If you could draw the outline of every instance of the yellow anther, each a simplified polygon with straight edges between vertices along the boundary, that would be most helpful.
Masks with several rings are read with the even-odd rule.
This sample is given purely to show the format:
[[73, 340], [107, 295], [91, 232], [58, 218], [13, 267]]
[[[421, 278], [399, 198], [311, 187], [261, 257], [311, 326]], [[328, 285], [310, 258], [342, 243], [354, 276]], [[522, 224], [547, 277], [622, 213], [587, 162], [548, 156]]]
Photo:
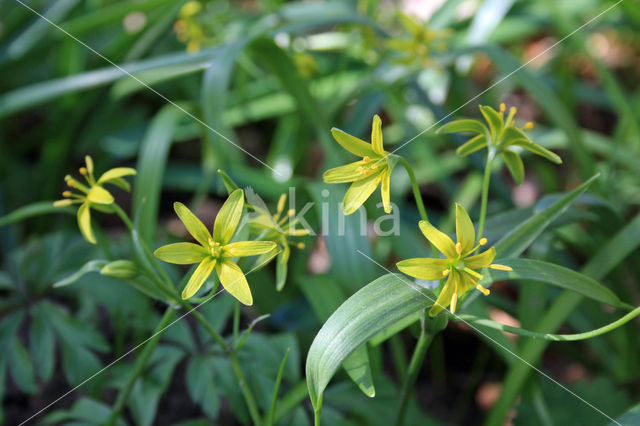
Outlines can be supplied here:
[[365, 163], [367, 163], [371, 161], [370, 157], [368, 156], [364, 156], [362, 161]]
[[69, 179], [70, 180], [66, 180], [67, 186], [72, 187], [70, 188], [74, 188], [74, 184], [73, 180]]
[[79, 170], [80, 174], [85, 175], [87, 174], [87, 169], [85, 167], [81, 167]]
[[374, 170], [378, 167], [378, 163], [374, 163], [369, 167], [373, 170]]
[[486, 238], [482, 238], [479, 240], [479, 244], [482, 246], [485, 246], [483, 245], [487, 244], [487, 240]]
[[457, 242], [455, 246], [457, 254], [460, 255], [462, 252], [462, 246], [460, 242]]
[[526, 130], [530, 130], [534, 128], [534, 123], [532, 122], [527, 122], [524, 127]]
[[71, 197], [72, 195], [73, 194], [69, 191], [64, 191], [62, 194], [63, 197]]
[[280, 197], [277, 204], [277, 210], [278, 216], [284, 209], [287, 196], [286, 193], [283, 193]]
[[364, 170], [365, 169], [361, 166], [360, 166], [356, 168], [355, 171], [357, 173], [362, 173]]
[[442, 276], [445, 277], [450, 273], [450, 269], [446, 269], [442, 271]]
[[506, 109], [506, 105], [503, 103], [501, 103], [500, 106], [500, 112], [503, 113], [504, 113]]
[[303, 243], [301, 242], [299, 243], [295, 246], [299, 249], [303, 249], [307, 246]]
[[476, 287], [476, 289], [483, 293], [483, 295], [488, 296], [490, 294], [490, 290], [484, 287], [479, 284], [477, 284]]
[[364, 174], [365, 176], [369, 176], [373, 173], [371, 169], [366, 169], [365, 171], [364, 169]]
[[514, 270], [510, 267], [505, 265], [493, 264], [491, 264], [489, 267], [492, 269], [500, 270], [505, 271], [512, 271]]
[[290, 217], [295, 215], [295, 209], [289, 209], [287, 213], [288, 217], [289, 215]]

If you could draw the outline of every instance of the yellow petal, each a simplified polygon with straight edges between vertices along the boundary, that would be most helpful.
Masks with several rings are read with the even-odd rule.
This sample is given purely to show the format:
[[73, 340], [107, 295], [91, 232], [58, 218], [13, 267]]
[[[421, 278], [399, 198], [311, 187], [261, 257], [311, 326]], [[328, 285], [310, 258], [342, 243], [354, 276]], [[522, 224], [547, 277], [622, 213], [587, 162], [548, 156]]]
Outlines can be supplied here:
[[457, 254], [455, 245], [449, 236], [440, 231], [428, 222], [423, 220], [419, 222], [419, 226], [424, 236], [449, 259], [457, 258]]
[[365, 164], [362, 160], [345, 165], [330, 169], [323, 173], [323, 179], [325, 183], [339, 183], [352, 182], [365, 176], [363, 168]]
[[228, 244], [224, 246], [224, 253], [230, 257], [243, 257], [256, 255], [268, 252], [277, 246], [276, 242], [268, 241], [242, 241]]
[[98, 183], [103, 183], [119, 178], [126, 176], [132, 175], [136, 175], [136, 170], [132, 168], [121, 167], [117, 168], [114, 168], [107, 171], [98, 179]]
[[92, 231], [91, 225], [90, 210], [88, 203], [83, 203], [78, 210], [77, 217], [79, 228], [82, 234], [87, 241], [93, 244], [96, 244], [96, 240]]
[[391, 213], [392, 209], [390, 202], [390, 177], [391, 171], [385, 168], [381, 175], [381, 194], [383, 205], [384, 210], [387, 214]]
[[412, 277], [424, 280], [440, 280], [443, 276], [443, 271], [447, 270], [447, 259], [421, 258], [414, 258], [401, 261], [396, 264], [397, 268], [402, 272]]
[[381, 180], [380, 173], [376, 173], [364, 179], [354, 182], [347, 191], [343, 200], [342, 207], [343, 212], [345, 215], [349, 215], [357, 211], [368, 198], [375, 190]]
[[462, 253], [467, 253], [473, 249], [475, 241], [475, 230], [472, 222], [467, 212], [461, 204], [456, 203], [456, 230], [457, 240], [462, 246]]
[[182, 299], [187, 299], [195, 295], [200, 288], [204, 283], [211, 273], [216, 264], [216, 259], [212, 257], [207, 256], [198, 266], [189, 280], [182, 293]]
[[370, 156], [368, 157], [373, 157], [377, 156], [370, 144], [337, 128], [333, 128], [331, 132], [335, 140], [344, 148], [350, 152], [361, 157]]
[[452, 297], [455, 291], [455, 284], [454, 280], [457, 280], [456, 276], [459, 275], [455, 272], [449, 274], [449, 277], [434, 304], [429, 311], [429, 316], [434, 317], [449, 306]]
[[177, 243], [165, 245], [155, 250], [154, 255], [165, 262], [177, 264], [192, 264], [201, 262], [208, 254], [207, 250], [201, 246], [196, 244], [185, 242]]
[[204, 224], [183, 204], [179, 202], [174, 202], [174, 210], [190, 234], [203, 246], [208, 246], [210, 237], [209, 232]]
[[87, 198], [89, 202], [100, 204], [110, 204], [114, 202], [114, 198], [109, 192], [100, 186], [94, 184], [89, 191]]
[[496, 251], [494, 247], [492, 247], [487, 250], [479, 254], [465, 258], [464, 261], [465, 266], [471, 269], [478, 269], [488, 267], [491, 263], [495, 257]]
[[225, 246], [230, 241], [233, 236], [241, 218], [244, 204], [244, 193], [242, 189], [237, 189], [231, 193], [216, 216], [213, 229], [213, 240]]
[[373, 119], [371, 138], [371, 143], [373, 151], [379, 155], [384, 155], [383, 142], [382, 127], [382, 123], [380, 117], [376, 114]]
[[249, 306], [253, 304], [253, 300], [249, 286], [245, 276], [239, 266], [229, 259], [225, 259], [223, 262], [218, 264], [216, 268], [221, 283], [227, 292], [244, 304]]

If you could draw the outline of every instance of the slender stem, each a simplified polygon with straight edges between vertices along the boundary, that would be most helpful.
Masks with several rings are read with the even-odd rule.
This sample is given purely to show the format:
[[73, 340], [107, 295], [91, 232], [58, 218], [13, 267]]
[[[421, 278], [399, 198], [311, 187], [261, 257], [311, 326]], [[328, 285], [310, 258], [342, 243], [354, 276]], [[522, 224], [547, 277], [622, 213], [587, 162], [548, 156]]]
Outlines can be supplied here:
[[314, 426], [320, 426], [321, 424], [321, 417], [323, 401], [323, 395], [321, 394], [318, 399], [316, 408], [315, 406], [314, 409]]
[[424, 204], [417, 181], [415, 174], [412, 167], [407, 160], [402, 157], [398, 157], [400, 162], [406, 170], [410, 178], [413, 192], [417, 207], [419, 211], [422, 220], [429, 221], [427, 213]]
[[266, 415], [264, 423], [265, 426], [272, 426], [274, 423], [274, 418], [275, 412], [277, 405], [278, 395], [287, 360], [290, 352], [290, 348], [287, 349], [281, 362], [279, 370], [277, 374], [269, 410]]
[[145, 345], [137, 360], [133, 370], [131, 372], [124, 386], [120, 390], [109, 418], [106, 423], [109, 426], [114, 425], [123, 408], [136, 381], [143, 371], [145, 366], [171, 321], [175, 315], [176, 310], [168, 306], [161, 320], [157, 325], [151, 339]]
[[261, 425], [261, 419], [256, 401], [247, 383], [236, 353], [234, 351], [230, 357], [231, 365], [245, 400], [254, 425]]
[[477, 237], [478, 241], [482, 236], [484, 231], [488, 198], [489, 187], [492, 168], [495, 157], [493, 152], [489, 151], [487, 155], [487, 159], [485, 167], [482, 188], [481, 210], [480, 215]]
[[415, 382], [426, 353], [432, 340], [433, 340], [434, 334], [428, 333], [425, 327], [425, 322], [424, 319], [421, 323], [421, 332], [417, 343], [411, 358], [407, 374], [402, 388], [401, 399], [396, 420], [396, 425], [399, 426], [403, 425], [406, 412], [406, 408], [411, 391]]
[[[400, 156], [399, 159], [400, 162], [408, 173], [410, 179], [415, 200], [421, 219], [428, 222], [429, 220], [416, 178], [415, 174], [412, 167], [407, 160]], [[438, 258], [439, 256], [438, 251], [434, 245], [429, 241], [434, 257]]]
[[273, 419], [276, 423], [300, 404], [308, 395], [308, 389], [306, 380], [302, 380], [287, 392], [278, 402]]
[[201, 313], [188, 302], [185, 300], [180, 299], [181, 305], [190, 312], [213, 338], [220, 347], [222, 351], [226, 353], [230, 352], [230, 346], [226, 343], [224, 339], [211, 325]]
[[126, 226], [130, 232], [133, 232], [133, 224], [128, 216], [117, 203], [113, 203], [112, 206], [115, 212], [120, 218]]

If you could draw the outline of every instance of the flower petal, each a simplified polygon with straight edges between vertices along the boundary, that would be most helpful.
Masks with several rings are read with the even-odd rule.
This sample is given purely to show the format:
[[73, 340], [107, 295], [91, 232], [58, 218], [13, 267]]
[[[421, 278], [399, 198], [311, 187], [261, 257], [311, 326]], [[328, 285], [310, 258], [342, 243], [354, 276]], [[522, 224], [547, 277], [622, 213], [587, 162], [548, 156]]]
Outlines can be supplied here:
[[190, 278], [181, 295], [182, 299], [188, 299], [195, 295], [200, 288], [204, 283], [211, 273], [216, 264], [216, 259], [210, 256], [206, 256], [202, 261], [196, 269]]
[[473, 249], [475, 242], [475, 229], [471, 220], [467, 212], [461, 204], [456, 203], [456, 230], [457, 240], [462, 246], [462, 253], [467, 253]]
[[497, 112], [489, 106], [483, 106], [479, 106], [480, 111], [489, 125], [491, 135], [493, 143], [497, 142], [504, 128], [504, 124], [502, 115]]
[[377, 154], [382, 156], [384, 155], [383, 140], [382, 127], [382, 123], [380, 117], [376, 114], [373, 119], [372, 127], [371, 140], [371, 144], [373, 151]]
[[331, 132], [335, 140], [344, 148], [350, 152], [361, 157], [367, 156], [372, 157], [376, 156], [375, 152], [370, 144], [337, 128], [332, 128]]
[[245, 276], [239, 266], [229, 259], [225, 259], [223, 262], [218, 264], [216, 268], [221, 283], [226, 290], [230, 294], [242, 303], [249, 306], [253, 304], [253, 300], [249, 286]]
[[201, 262], [204, 258], [208, 256], [208, 253], [206, 249], [200, 245], [186, 242], [180, 242], [182, 243], [177, 243], [165, 245], [155, 250], [154, 255], [165, 262], [176, 264], [192, 264]]
[[381, 178], [380, 173], [377, 173], [363, 179], [359, 180], [353, 183], [347, 191], [343, 200], [342, 207], [343, 213], [346, 215], [350, 215], [360, 208], [362, 205], [375, 190], [379, 183]]
[[457, 148], [456, 153], [458, 155], [461, 157], [464, 157], [483, 148], [487, 146], [487, 140], [485, 134], [479, 134], [468, 141], [461, 146]]
[[342, 183], [354, 181], [365, 177], [363, 167], [365, 163], [361, 161], [351, 163], [328, 170], [323, 173], [323, 179], [325, 183]]
[[451, 299], [455, 291], [455, 284], [454, 280], [457, 280], [457, 274], [454, 270], [449, 276], [447, 280], [438, 297], [429, 311], [429, 316], [433, 318], [449, 306], [451, 302]]
[[96, 240], [92, 231], [91, 225], [90, 210], [89, 203], [85, 202], [79, 208], [77, 214], [78, 225], [81, 232], [85, 239], [92, 244], [96, 244]]
[[93, 185], [90, 189], [88, 195], [87, 193], [87, 198], [89, 202], [100, 204], [113, 204], [114, 200], [113, 196], [105, 189], [97, 185]]
[[489, 130], [484, 124], [477, 120], [469, 119], [463, 119], [459, 120], [452, 121], [444, 125], [437, 130], [436, 133], [442, 133], [447, 134], [461, 132], [471, 132], [478, 133], [482, 135], [489, 135]]
[[502, 157], [506, 164], [509, 171], [517, 185], [522, 184], [524, 177], [524, 167], [521, 157], [515, 152], [508, 149], [502, 151]]
[[428, 222], [423, 220], [419, 222], [419, 226], [424, 236], [448, 258], [452, 259], [458, 256], [455, 245], [449, 236], [440, 231]]
[[205, 247], [209, 245], [210, 234], [205, 225], [185, 205], [179, 202], [174, 202], [174, 210], [188, 231], [201, 245]]
[[494, 247], [492, 247], [487, 250], [479, 254], [465, 258], [464, 261], [465, 266], [471, 269], [480, 269], [489, 266], [495, 257], [496, 255], [496, 251]]
[[98, 183], [103, 183], [108, 182], [115, 179], [123, 177], [123, 176], [136, 175], [136, 170], [132, 168], [120, 167], [114, 168], [109, 170], [102, 174], [98, 180]]
[[232, 238], [240, 221], [242, 215], [244, 203], [244, 193], [242, 189], [237, 189], [231, 193], [216, 216], [213, 229], [213, 240], [225, 246]]
[[411, 259], [403, 260], [397, 263], [396, 264], [397, 268], [402, 272], [412, 277], [424, 280], [440, 280], [443, 276], [443, 271], [447, 269], [447, 259], [421, 258], [413, 258]]
[[392, 212], [392, 208], [390, 202], [390, 176], [391, 172], [386, 168], [381, 174], [381, 194], [384, 211], [388, 214]]
[[241, 241], [228, 244], [224, 246], [224, 251], [227, 256], [232, 257], [241, 257], [252, 256], [268, 252], [275, 248], [278, 245], [272, 241]]

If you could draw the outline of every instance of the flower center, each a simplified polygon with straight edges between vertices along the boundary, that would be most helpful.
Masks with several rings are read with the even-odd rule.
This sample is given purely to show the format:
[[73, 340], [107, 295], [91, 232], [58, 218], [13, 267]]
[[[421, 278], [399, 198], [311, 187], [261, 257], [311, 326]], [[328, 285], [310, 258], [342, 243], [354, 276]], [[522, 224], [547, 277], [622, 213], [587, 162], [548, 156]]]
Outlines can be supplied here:
[[222, 248], [219, 242], [215, 242], [210, 239], [209, 241], [209, 245], [210, 253], [212, 257], [217, 258], [222, 254]]

